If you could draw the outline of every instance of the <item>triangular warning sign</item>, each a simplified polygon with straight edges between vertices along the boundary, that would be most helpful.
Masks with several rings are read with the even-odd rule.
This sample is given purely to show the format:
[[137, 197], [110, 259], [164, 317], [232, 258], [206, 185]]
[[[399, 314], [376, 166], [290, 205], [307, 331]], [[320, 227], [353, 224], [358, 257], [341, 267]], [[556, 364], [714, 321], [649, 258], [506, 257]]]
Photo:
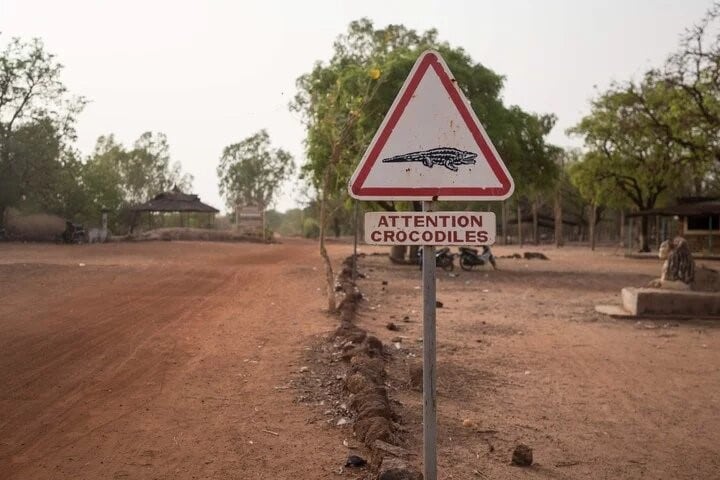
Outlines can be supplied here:
[[471, 107], [439, 53], [434, 51], [426, 51], [418, 59], [349, 182], [350, 196], [364, 200], [502, 200], [512, 195], [514, 188], [513, 180]]

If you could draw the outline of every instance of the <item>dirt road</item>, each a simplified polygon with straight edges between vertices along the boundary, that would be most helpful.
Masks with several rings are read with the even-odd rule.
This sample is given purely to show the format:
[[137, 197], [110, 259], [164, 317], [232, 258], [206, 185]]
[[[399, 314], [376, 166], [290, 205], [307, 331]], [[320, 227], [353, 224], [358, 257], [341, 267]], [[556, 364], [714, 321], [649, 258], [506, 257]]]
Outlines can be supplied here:
[[295, 404], [287, 383], [299, 370], [305, 341], [312, 335], [333, 329], [334, 323], [322, 313], [320, 262], [313, 243], [289, 241], [281, 245], [164, 242], [132, 244], [73, 246], [0, 244], [0, 479], [249, 479], [332, 478], [344, 458], [343, 433], [319, 423], [307, 424], [307, 407]]

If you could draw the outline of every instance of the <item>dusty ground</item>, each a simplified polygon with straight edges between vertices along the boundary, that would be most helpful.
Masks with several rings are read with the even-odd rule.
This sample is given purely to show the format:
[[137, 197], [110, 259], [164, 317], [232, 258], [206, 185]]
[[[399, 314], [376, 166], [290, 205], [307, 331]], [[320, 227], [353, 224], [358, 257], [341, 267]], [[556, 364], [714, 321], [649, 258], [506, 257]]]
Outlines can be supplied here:
[[0, 244], [0, 479], [259, 479], [334, 478], [347, 453], [341, 442], [349, 432], [309, 418], [308, 406], [296, 404], [297, 392], [287, 386], [299, 373], [304, 350], [314, 335], [334, 329], [335, 323], [322, 313], [320, 261], [313, 243], [288, 241], [281, 245], [164, 242], [76, 246]]
[[[343, 440], [353, 443], [349, 427], [330, 427], [339, 409], [321, 400], [339, 387], [317, 377], [314, 371], [298, 373], [312, 349], [324, 349], [317, 336], [335, 329], [336, 320], [323, 315], [322, 276], [314, 243], [287, 241], [281, 245], [166, 242], [83, 246], [0, 244], [0, 479], [145, 479], [356, 478], [360, 473], [337, 473], [347, 453]], [[711, 322], [621, 321], [597, 316], [593, 304], [617, 302], [620, 286], [643, 284], [659, 272], [659, 261], [621, 259], [612, 252], [547, 248], [551, 261], [500, 260], [500, 271], [440, 273], [437, 296], [445, 305], [438, 311], [439, 363], [440, 479], [486, 478], [607, 479], [623, 478], [720, 479], [720, 327]], [[402, 341], [390, 360], [390, 389], [403, 421], [408, 448], [420, 453], [421, 396], [407, 386], [406, 366], [419, 360], [421, 349], [419, 273], [415, 268], [390, 265], [385, 256], [362, 259], [364, 300], [359, 323], [385, 341], [400, 334]], [[509, 466], [510, 450], [521, 441], [533, 447], [536, 465], [527, 470]], [[349, 252], [347, 244], [330, 249], [338, 260]], [[400, 332], [386, 330], [388, 320], [400, 325]], [[498, 255], [519, 250], [497, 248]]]
[[[607, 249], [592, 254], [586, 248], [544, 249], [551, 261], [499, 259], [499, 271], [439, 273], [438, 298], [445, 306], [438, 310], [439, 460], [440, 479], [488, 478], [589, 479], [720, 479], [720, 323], [701, 321], [621, 321], [602, 317], [592, 312], [595, 303], [618, 303], [620, 287], [644, 284], [659, 273], [660, 261], [623, 259]], [[407, 388], [407, 366], [421, 358], [421, 334], [420, 273], [416, 268], [391, 265], [386, 258], [367, 256], [360, 265], [368, 277], [359, 284], [368, 297], [358, 323], [387, 342], [398, 334], [403, 339], [391, 362], [391, 395], [402, 402], [401, 410], [411, 448], [421, 453], [421, 394]], [[527, 470], [508, 465], [513, 447], [524, 442], [534, 449], [535, 466]], [[389, 321], [400, 325], [399, 333], [384, 328]], [[499, 247], [495, 254], [508, 254], [521, 250]]]

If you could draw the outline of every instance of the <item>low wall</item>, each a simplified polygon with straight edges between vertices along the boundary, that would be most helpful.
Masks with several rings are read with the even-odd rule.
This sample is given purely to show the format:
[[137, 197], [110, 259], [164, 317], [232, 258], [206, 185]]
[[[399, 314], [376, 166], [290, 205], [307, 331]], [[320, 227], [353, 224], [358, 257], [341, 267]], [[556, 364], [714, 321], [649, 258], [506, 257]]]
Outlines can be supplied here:
[[623, 308], [633, 315], [646, 315], [650, 314], [665, 315], [674, 315], [715, 316], [720, 315], [720, 293], [708, 292], [684, 291], [644, 288], [629, 288], [622, 288]]

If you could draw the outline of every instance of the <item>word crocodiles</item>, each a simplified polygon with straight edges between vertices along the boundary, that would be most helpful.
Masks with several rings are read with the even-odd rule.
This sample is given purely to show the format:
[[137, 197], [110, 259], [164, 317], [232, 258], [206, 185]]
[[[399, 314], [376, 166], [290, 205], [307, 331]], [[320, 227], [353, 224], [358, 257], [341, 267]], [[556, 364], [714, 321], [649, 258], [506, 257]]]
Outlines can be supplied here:
[[435, 165], [443, 166], [452, 171], [457, 172], [460, 165], [466, 165], [475, 164], [477, 155], [476, 153], [461, 150], [449, 147], [441, 147], [428, 150], [399, 155], [383, 159], [382, 163], [420, 162], [427, 167], [431, 168]]

